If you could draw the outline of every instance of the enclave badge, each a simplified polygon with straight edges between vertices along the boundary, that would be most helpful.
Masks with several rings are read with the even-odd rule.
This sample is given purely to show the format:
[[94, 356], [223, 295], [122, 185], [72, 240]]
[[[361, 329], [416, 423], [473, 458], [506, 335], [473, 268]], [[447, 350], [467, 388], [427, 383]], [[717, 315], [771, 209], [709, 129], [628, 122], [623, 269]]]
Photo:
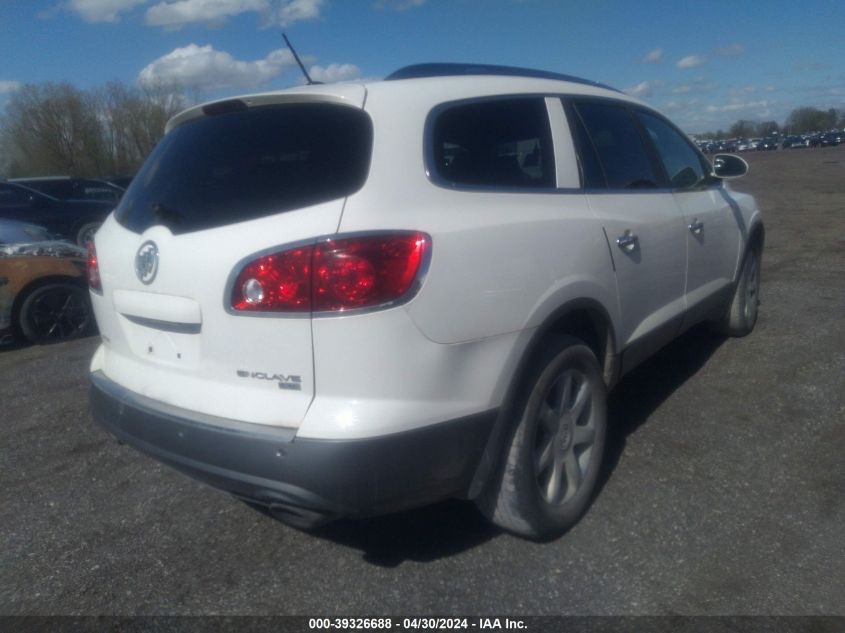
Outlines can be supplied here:
[[141, 282], [148, 285], [155, 279], [158, 268], [158, 249], [155, 243], [151, 241], [147, 241], [141, 245], [137, 252], [135, 259], [135, 268], [136, 274]]

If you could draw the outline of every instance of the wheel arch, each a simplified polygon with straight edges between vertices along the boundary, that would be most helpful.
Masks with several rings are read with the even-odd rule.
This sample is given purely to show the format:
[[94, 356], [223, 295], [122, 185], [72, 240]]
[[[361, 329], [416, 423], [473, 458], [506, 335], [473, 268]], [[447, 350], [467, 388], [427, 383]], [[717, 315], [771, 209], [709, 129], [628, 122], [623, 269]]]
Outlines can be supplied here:
[[765, 241], [765, 227], [762, 220], [759, 220], [753, 224], [749, 232], [749, 237], [746, 246], [746, 250], [750, 247], [758, 246], [762, 253]]
[[77, 286], [83, 289], [87, 289], [87, 285], [82, 278], [58, 274], [53, 274], [40, 277], [31, 281], [20, 289], [13, 301], [11, 311], [11, 321], [13, 330], [17, 336], [21, 336], [19, 321], [20, 311], [24, 301], [34, 291], [41, 287], [56, 283], [65, 283]]
[[84, 248], [84, 244], [80, 243], [79, 235], [82, 230], [90, 225], [96, 225], [96, 231], [105, 222], [105, 218], [99, 219], [89, 217], [78, 222], [72, 226], [70, 239], [76, 244]]
[[543, 343], [551, 337], [565, 335], [572, 336], [582, 341], [592, 350], [599, 362], [606, 385], [610, 388], [618, 379], [620, 366], [613, 323], [608, 310], [597, 300], [590, 298], [579, 298], [567, 301], [549, 314], [539, 327], [535, 329], [519, 360], [506, 388], [498, 416], [468, 492], [468, 498], [474, 498], [481, 493], [502, 464], [505, 447], [517, 421], [514, 417], [515, 409], [525, 389], [525, 382], [532, 368], [532, 363], [538, 356], [543, 348]]
[[748, 237], [743, 245], [737, 264], [733, 280], [734, 286], [739, 282], [739, 278], [742, 270], [742, 265], [745, 260], [746, 254], [750, 248], [758, 248], [761, 257], [764, 248], [765, 240], [765, 227], [763, 222], [759, 217], [758, 213], [755, 221], [753, 221], [747, 233]]

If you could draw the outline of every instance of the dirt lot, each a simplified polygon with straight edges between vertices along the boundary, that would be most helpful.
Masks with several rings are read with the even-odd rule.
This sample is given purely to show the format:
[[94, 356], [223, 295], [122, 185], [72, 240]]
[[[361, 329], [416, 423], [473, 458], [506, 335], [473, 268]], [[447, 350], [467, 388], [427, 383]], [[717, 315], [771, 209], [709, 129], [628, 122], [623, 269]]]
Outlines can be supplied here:
[[87, 407], [86, 365], [97, 343], [94, 339], [41, 348], [18, 348], [0, 352], [0, 544], [0, 614], [472, 614], [845, 614], [845, 505], [845, 147], [746, 155], [753, 171], [735, 187], [756, 194], [767, 219], [761, 317], [753, 336], [730, 341], [698, 329], [691, 332], [627, 378], [612, 395], [612, 449], [602, 489], [585, 519], [565, 537], [545, 545], [526, 542], [489, 528], [470, 505], [454, 502], [395, 516], [354, 523], [344, 521], [310, 535], [290, 529], [115, 442], [92, 424]]

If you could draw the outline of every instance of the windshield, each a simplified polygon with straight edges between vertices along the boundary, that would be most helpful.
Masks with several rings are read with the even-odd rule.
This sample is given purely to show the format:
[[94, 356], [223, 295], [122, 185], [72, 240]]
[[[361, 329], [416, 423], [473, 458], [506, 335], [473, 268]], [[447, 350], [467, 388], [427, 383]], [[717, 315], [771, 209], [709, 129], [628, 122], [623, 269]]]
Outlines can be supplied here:
[[139, 233], [156, 224], [166, 225], [175, 234], [222, 226], [279, 213], [347, 196], [362, 187], [368, 173], [372, 143], [372, 123], [362, 110], [342, 105], [308, 103], [265, 106], [226, 112], [189, 121], [171, 130], [151, 154], [125, 194], [116, 212], [116, 218], [124, 227]]

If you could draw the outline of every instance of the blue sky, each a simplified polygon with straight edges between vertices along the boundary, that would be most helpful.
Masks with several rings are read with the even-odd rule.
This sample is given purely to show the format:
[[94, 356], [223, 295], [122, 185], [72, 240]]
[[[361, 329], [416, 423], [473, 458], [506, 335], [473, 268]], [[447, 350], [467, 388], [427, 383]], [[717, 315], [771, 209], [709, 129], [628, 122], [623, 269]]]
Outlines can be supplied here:
[[527, 66], [586, 77], [628, 91], [658, 108], [691, 133], [726, 127], [739, 118], [782, 121], [793, 107], [845, 108], [845, 0], [671, 2], [651, 0], [589, 0], [583, 3], [536, 0], [0, 0], [0, 106], [20, 84], [67, 81], [85, 89], [100, 86], [110, 80], [178, 82], [202, 99], [291, 86], [300, 82], [300, 74], [282, 44], [280, 32], [286, 31], [315, 78], [326, 81], [382, 77], [403, 65], [428, 61], [459, 61]]

